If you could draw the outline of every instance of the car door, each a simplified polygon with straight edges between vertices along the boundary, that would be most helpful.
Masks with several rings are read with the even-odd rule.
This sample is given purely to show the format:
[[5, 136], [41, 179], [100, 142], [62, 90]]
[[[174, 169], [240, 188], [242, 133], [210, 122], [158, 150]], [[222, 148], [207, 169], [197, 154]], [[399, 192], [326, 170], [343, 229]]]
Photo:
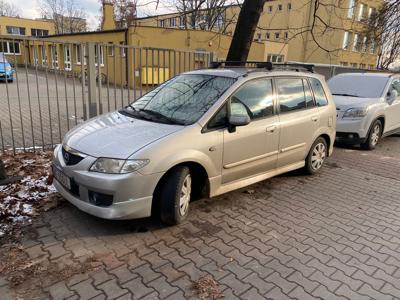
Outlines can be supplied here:
[[275, 82], [277, 93], [280, 123], [280, 141], [278, 159], [278, 168], [299, 162], [304, 160], [313, 142], [314, 134], [318, 128], [320, 120], [319, 110], [316, 104], [307, 80], [299, 77], [294, 77], [290, 78], [276, 78]]
[[229, 115], [234, 110], [240, 108], [240, 104], [245, 106], [250, 116], [251, 120], [250, 124], [245, 126], [237, 127], [233, 130], [227, 129], [224, 132], [224, 144], [222, 176], [222, 184], [250, 177], [276, 168], [279, 138], [279, 119], [275, 111], [275, 97], [271, 78], [263, 78], [249, 81], [243, 85], [232, 95], [227, 107]]
[[386, 121], [385, 132], [388, 131], [396, 130], [396, 129], [400, 128], [400, 78], [395, 78], [390, 85], [388, 92], [390, 92], [393, 90], [397, 91], [397, 98], [392, 101], [389, 100], [389, 96], [385, 94], [385, 99], [387, 103], [386, 110]]

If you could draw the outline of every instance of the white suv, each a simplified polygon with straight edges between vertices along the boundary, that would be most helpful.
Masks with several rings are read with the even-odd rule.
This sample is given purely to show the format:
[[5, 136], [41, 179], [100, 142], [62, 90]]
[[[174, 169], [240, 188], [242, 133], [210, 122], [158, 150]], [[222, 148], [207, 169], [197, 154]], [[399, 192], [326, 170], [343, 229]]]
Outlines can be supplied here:
[[336, 141], [340, 143], [353, 145], [360, 144], [363, 149], [371, 150], [375, 148], [380, 138], [400, 131], [400, 75], [384, 73], [349, 73], [335, 76], [328, 81], [337, 109], [337, 128]]

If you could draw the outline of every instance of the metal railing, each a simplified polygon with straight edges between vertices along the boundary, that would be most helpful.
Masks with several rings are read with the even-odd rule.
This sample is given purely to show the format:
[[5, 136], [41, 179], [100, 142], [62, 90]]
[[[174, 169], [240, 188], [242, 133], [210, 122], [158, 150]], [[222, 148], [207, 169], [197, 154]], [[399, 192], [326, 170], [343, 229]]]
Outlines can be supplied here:
[[1, 78], [2, 70], [6, 68], [6, 62], [0, 62], [0, 151], [23, 151], [50, 148], [61, 142], [66, 132], [76, 125], [94, 116], [119, 109], [143, 95], [165, 81], [183, 72], [208, 67], [212, 55], [208, 52], [186, 51], [172, 49], [150, 48], [116, 44], [71, 42], [43, 39], [0, 36], [0, 52], [4, 52], [7, 59], [14, 68], [13, 81]]

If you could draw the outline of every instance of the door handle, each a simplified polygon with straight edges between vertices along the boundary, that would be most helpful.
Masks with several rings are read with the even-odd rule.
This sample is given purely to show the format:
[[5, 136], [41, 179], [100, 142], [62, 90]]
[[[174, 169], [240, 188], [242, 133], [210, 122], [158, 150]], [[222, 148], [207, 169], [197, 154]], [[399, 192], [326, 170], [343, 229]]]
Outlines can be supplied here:
[[312, 116], [314, 117], [311, 117], [311, 120], [314, 122], [316, 122], [320, 119], [316, 116]]
[[274, 125], [267, 127], [266, 130], [267, 132], [271, 132], [272, 133], [276, 130], [276, 126]]

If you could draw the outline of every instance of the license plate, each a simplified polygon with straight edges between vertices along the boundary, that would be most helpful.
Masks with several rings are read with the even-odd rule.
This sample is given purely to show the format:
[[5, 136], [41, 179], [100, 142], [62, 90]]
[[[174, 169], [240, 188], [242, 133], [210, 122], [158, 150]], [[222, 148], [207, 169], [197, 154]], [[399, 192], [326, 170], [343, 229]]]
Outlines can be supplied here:
[[60, 170], [55, 166], [53, 166], [53, 174], [55, 179], [62, 185], [69, 190], [71, 189], [71, 185], [70, 178], [67, 176]]

